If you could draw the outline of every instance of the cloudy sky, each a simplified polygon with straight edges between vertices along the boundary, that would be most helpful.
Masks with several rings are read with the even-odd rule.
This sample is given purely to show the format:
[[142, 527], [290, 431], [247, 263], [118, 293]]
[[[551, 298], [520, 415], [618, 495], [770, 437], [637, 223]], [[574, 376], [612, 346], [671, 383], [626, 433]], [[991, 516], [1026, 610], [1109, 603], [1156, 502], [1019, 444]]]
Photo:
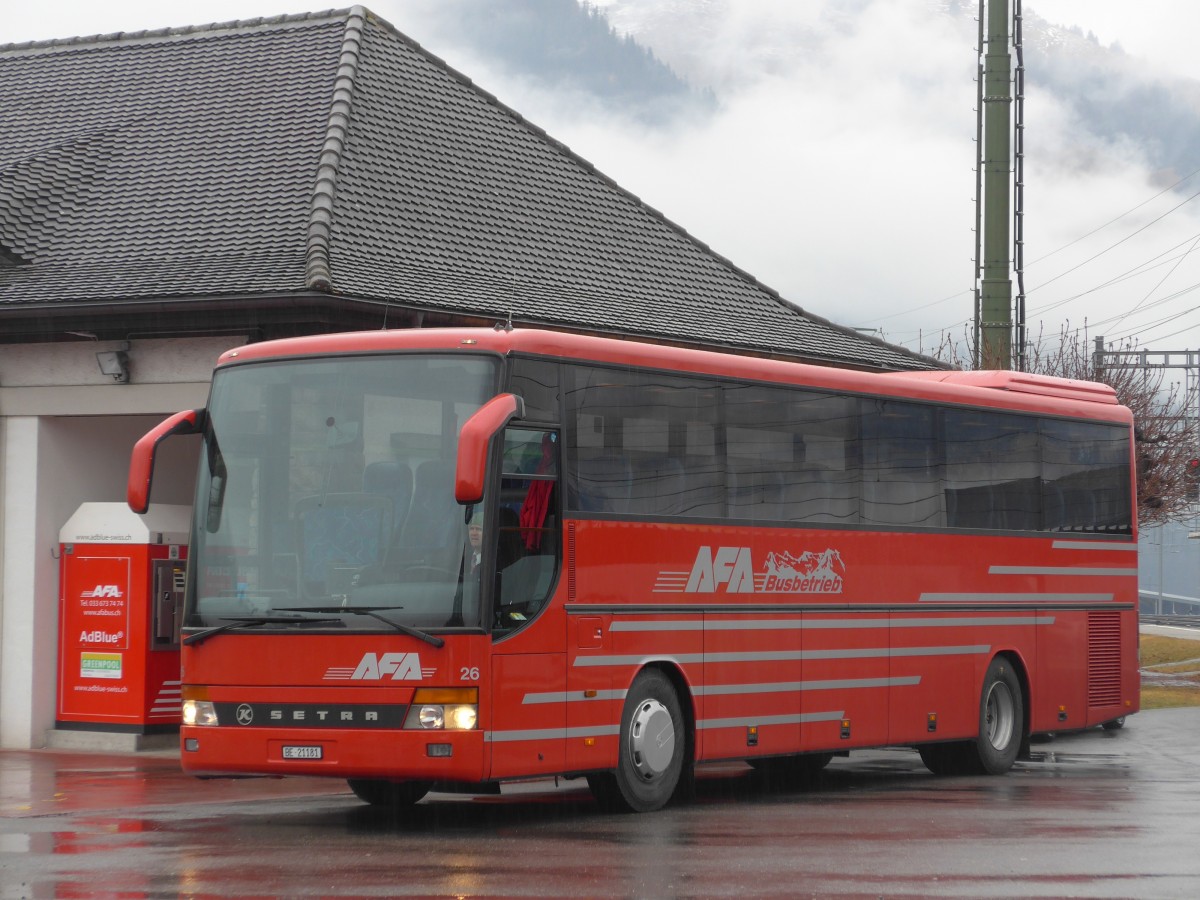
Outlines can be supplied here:
[[[733, 262], [805, 309], [850, 326], [879, 329], [887, 339], [929, 353], [945, 336], [960, 342], [971, 315], [975, 107], [973, 25], [935, 12], [946, 0], [596, 0], [619, 30], [629, 31], [683, 76], [714, 91], [715, 108], [656, 129], [518, 76], [473, 53], [434, 12], [437, 0], [372, 0], [368, 6]], [[1137, 136], [1116, 141], [1094, 134], [1030, 72], [1026, 75], [1026, 283], [1030, 329], [1056, 335], [1063, 326], [1159, 349], [1200, 348], [1200, 208], [1199, 174], [1157, 170]], [[1094, 35], [1099, 46], [1118, 44], [1131, 61], [1131, 78], [1200, 79], [1200, 57], [1191, 46], [1200, 18], [1196, 0], [1025, 0], [1025, 13]], [[295, 0], [194, 0], [186, 4], [124, 0], [55, 0], [8, 9], [0, 24], [0, 43], [199, 24], [325, 8]], [[1200, 116], [1199, 83], [1192, 98]]]

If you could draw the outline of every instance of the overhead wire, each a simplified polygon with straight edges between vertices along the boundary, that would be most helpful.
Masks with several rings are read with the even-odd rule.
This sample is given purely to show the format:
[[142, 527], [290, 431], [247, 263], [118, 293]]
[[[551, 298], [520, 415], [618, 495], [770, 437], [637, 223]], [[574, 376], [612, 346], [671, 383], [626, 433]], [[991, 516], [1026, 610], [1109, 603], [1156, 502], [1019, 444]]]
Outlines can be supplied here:
[[1123, 322], [1131, 315], [1144, 306], [1149, 299], [1175, 272], [1187, 257], [1196, 247], [1200, 242], [1200, 237], [1199, 235], [1186, 252], [1176, 260], [1175, 264], [1141, 300], [1118, 318], [1116, 324], [1119, 325]]
[[1031, 293], [1042, 288], [1092, 262], [1156, 224], [1163, 219], [1200, 196], [1199, 190], [1178, 204], [1094, 255], [1036, 286], [1029, 289], [1027, 293]]
[[1187, 175], [1145, 200], [1089, 232], [1046, 254], [1028, 263], [1026, 268], [1050, 257], [1086, 239], [1131, 214], [1164, 194], [1173, 190], [1200, 173], [1199, 167]]
[[1032, 313], [1039, 314], [1051, 311], [1067, 303], [1108, 287], [1115, 285], [1185, 257], [1187, 253], [1159, 261], [1165, 255], [1200, 237], [1199, 233], [1186, 238], [1175, 245], [1164, 250], [1156, 256], [1134, 266], [1100, 284], [1070, 296], [1031, 310]]
[[[1035, 315], [1042, 315], [1088, 295], [1172, 263], [1170, 269], [1132, 308], [1089, 325], [1092, 329], [1114, 323], [1119, 325], [1135, 313], [1144, 313], [1193, 290], [1197, 285], [1170, 294], [1152, 302], [1148, 302], [1200, 244], [1200, 233], [1187, 238], [1155, 256], [1091, 288], [1032, 310]], [[1029, 292], [1040, 289], [1098, 259], [1182, 208], [1200, 196], [1199, 190], [1087, 259], [1032, 288]], [[1196, 169], [1187, 175], [1113, 219], [1035, 261], [1041, 261], [1091, 236], [1141, 208], [1199, 174], [1200, 169]], [[1181, 316], [1189, 314], [1190, 310], [1163, 318], [1147, 325], [1141, 325], [1113, 336], [1118, 339], [1143, 335]], [[1190, 242], [1188, 249], [1177, 256], [1162, 260], [1164, 256]]]
[[[1162, 265], [1176, 263], [1163, 277], [1133, 308], [1118, 316], [1106, 319], [1092, 325], [1121, 322], [1136, 311], [1152, 309], [1187, 292], [1192, 288], [1166, 296], [1148, 305], [1145, 303], [1179, 267], [1188, 256], [1200, 243], [1200, 233], [1184, 240], [1153, 257], [1089, 289], [1029, 311], [1036, 315], [1042, 315], [1087, 295], [1146, 273]], [[1199, 167], [1155, 194], [1088, 232], [1027, 264], [1026, 268], [1043, 261], [1100, 232], [1200, 174]], [[1200, 196], [1199, 190], [1179, 203], [1087, 259], [1030, 289], [1027, 293], [1040, 289], [1092, 262], [1154, 225]], [[922, 311], [971, 293], [965, 290], [940, 299], [878, 318], [875, 322], [885, 321], [899, 316]], [[970, 325], [972, 318], [965, 319], [937, 330], [942, 337], [947, 333]], [[923, 344], [926, 331], [921, 330], [898, 333], [917, 336], [898, 342], [902, 347], [917, 339]], [[1178, 256], [1157, 262], [1160, 258], [1190, 242], [1192, 246]], [[1145, 327], [1151, 328], [1170, 320], [1169, 318]]]
[[[1124, 332], [1119, 332], [1114, 336], [1118, 339], [1138, 337], [1143, 336], [1157, 328], [1200, 310], [1200, 306], [1170, 314], [1151, 323], [1140, 325]], [[1200, 288], [1200, 284], [1194, 284], [1189, 287], [1173, 294], [1170, 299], [1175, 299]], [[1189, 330], [1196, 327], [1194, 324], [1182, 330]]]
[[965, 289], [943, 298], [915, 307], [909, 309], [901, 310], [895, 313], [880, 317], [874, 318], [872, 322], [878, 322], [904, 315], [921, 311], [958, 298], [964, 295], [968, 295], [972, 293], [970, 289]]
[[[1181, 289], [1167, 295], [1143, 307], [1142, 311], [1145, 312], [1177, 299], [1195, 289], [1200, 285], [1194, 284], [1186, 288]], [[1094, 321], [1093, 324], [1097, 327], [1119, 324], [1120, 320], [1124, 317], [1124, 314], [1116, 314], [1107, 318]]]
[[[1196, 325], [1190, 325], [1170, 333], [1156, 336], [1154, 340], [1166, 340], [1188, 332], [1195, 330]], [[1179, 315], [1184, 315], [1200, 311], [1200, 306], [1185, 311]]]

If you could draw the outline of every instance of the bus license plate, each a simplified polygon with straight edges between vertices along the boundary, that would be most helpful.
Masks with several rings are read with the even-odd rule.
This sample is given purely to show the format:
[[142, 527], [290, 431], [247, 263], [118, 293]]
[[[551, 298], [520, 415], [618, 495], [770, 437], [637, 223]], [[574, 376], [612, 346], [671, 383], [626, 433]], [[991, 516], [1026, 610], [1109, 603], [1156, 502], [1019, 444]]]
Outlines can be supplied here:
[[282, 749], [282, 755], [284, 759], [298, 759], [309, 760], [316, 759], [318, 760], [323, 758], [323, 748], [320, 746], [284, 746]]

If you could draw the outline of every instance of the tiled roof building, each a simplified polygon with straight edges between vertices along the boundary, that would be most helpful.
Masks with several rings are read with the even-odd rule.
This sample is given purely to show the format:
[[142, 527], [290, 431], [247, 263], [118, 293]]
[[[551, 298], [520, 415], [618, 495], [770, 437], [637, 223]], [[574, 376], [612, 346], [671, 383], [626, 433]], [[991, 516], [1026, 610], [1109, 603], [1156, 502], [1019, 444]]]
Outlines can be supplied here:
[[346, 11], [0, 47], [0, 83], [5, 99], [0, 136], [0, 341], [59, 340], [70, 331], [122, 338], [133, 333], [247, 332], [263, 337], [317, 331], [497, 321], [711, 346], [859, 367], [925, 370], [937, 363], [798, 310], [374, 15], [357, 6]]

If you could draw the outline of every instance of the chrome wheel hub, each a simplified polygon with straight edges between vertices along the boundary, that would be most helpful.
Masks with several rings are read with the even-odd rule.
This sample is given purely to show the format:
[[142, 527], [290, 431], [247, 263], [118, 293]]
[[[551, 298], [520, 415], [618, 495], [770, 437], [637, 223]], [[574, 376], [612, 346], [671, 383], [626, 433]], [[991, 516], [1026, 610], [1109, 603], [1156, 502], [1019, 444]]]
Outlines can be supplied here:
[[995, 750], [1004, 750], [1011, 741], [1016, 727], [1015, 716], [1015, 703], [1011, 691], [1005, 683], [997, 682], [991, 686], [988, 694], [985, 713], [986, 738]]
[[669, 767], [674, 756], [675, 735], [674, 726], [669, 710], [656, 699], [647, 699], [638, 706], [633, 715], [629, 735], [630, 756], [635, 770], [643, 781], [650, 782], [662, 775]]

